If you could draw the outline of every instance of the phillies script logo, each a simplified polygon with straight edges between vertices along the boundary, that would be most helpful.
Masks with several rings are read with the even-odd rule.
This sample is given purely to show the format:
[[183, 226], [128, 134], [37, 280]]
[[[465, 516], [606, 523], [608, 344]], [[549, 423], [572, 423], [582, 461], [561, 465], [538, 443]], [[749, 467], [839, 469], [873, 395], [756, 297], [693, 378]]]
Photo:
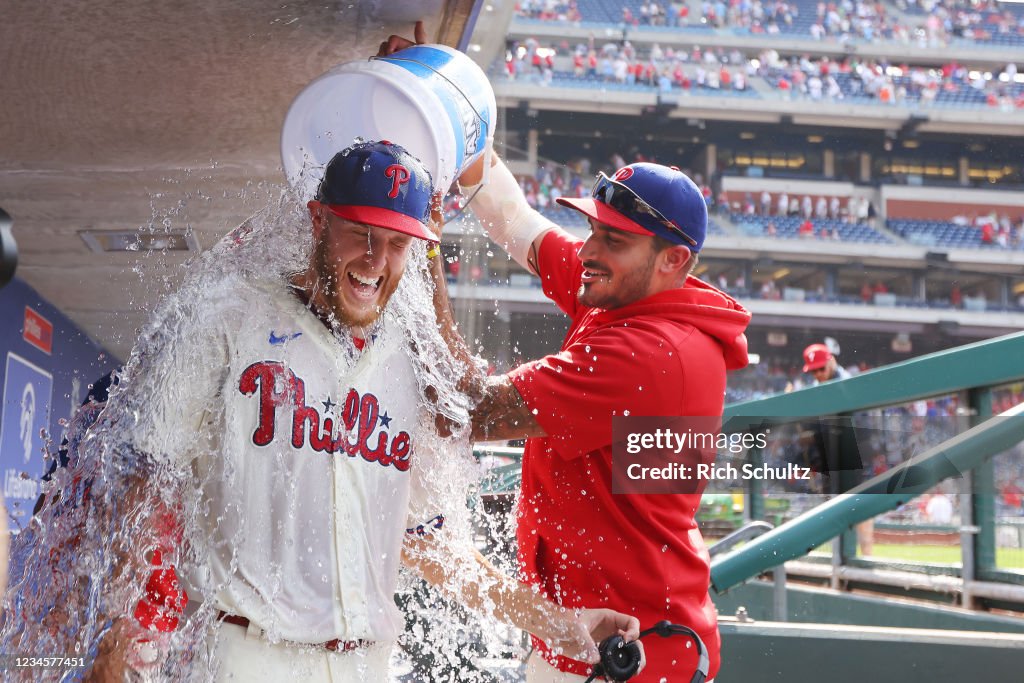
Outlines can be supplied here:
[[341, 418], [344, 429], [335, 435], [335, 421], [331, 416], [322, 416], [316, 408], [306, 405], [304, 382], [280, 362], [260, 361], [249, 366], [242, 373], [239, 384], [240, 392], [249, 396], [259, 391], [259, 423], [251, 439], [256, 446], [267, 446], [275, 438], [275, 419], [277, 408], [292, 409], [292, 424], [291, 443], [294, 448], [301, 448], [306, 444], [308, 426], [309, 446], [316, 451], [330, 453], [345, 453], [351, 457], [360, 456], [368, 462], [377, 462], [383, 466], [392, 466], [402, 472], [410, 468], [410, 435], [403, 430], [392, 438], [382, 429], [374, 442], [373, 437], [380, 413], [378, 398], [369, 392], [361, 396], [357, 391], [351, 390], [344, 401]]
[[399, 164], [391, 164], [385, 170], [385, 175], [392, 180], [392, 188], [388, 195], [390, 199], [397, 197], [399, 193], [400, 186], [409, 182], [410, 172], [406, 167]]

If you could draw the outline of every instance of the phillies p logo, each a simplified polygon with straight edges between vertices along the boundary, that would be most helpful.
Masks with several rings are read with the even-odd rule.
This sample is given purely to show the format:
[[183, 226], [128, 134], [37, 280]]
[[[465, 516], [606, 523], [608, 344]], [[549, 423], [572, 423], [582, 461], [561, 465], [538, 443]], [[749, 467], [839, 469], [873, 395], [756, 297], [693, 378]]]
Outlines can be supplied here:
[[405, 167], [399, 164], [392, 164], [386, 168], [385, 173], [387, 177], [392, 179], [392, 187], [388, 195], [390, 199], [397, 197], [399, 192], [400, 186], [409, 182], [410, 174], [409, 170]]

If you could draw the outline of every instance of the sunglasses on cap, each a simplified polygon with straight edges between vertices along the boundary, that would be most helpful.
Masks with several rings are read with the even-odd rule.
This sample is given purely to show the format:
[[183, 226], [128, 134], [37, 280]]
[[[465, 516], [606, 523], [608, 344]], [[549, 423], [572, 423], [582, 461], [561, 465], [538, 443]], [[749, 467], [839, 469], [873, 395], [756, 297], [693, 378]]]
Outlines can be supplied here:
[[623, 184], [618, 182], [601, 172], [592, 192], [592, 197], [635, 221], [642, 224], [637, 218], [653, 219], [673, 233], [680, 236], [693, 246], [697, 246], [697, 242], [655, 208], [650, 205], [632, 190]]

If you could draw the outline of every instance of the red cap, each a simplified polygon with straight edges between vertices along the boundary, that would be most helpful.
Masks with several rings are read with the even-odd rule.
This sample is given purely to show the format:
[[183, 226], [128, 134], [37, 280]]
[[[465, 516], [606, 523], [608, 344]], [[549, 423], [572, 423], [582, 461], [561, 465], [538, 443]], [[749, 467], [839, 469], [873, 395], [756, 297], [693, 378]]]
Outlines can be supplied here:
[[654, 234], [620, 212], [591, 197], [579, 198], [570, 198], [560, 197], [555, 200], [560, 204], [574, 209], [599, 222], [620, 230], [631, 233], [643, 235], [649, 235]]
[[803, 355], [804, 361], [803, 372], [808, 372], [825, 367], [833, 357], [831, 352], [826, 345], [818, 343], [810, 345], [804, 350]]

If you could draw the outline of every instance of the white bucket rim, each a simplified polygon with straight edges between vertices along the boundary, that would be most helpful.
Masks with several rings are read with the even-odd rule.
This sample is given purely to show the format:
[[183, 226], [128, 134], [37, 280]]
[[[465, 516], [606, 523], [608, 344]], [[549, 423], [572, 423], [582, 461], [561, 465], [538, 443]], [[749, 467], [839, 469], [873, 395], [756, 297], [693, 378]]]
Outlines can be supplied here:
[[[304, 163], [296, 164], [295, 151], [303, 149], [310, 153], [316, 149], [308, 130], [298, 125], [296, 106], [302, 104], [304, 99], [316, 97], [315, 101], [305, 111], [313, 111], [325, 95], [316, 93], [318, 87], [323, 87], [328, 80], [350, 74], [371, 75], [391, 86], [407, 97], [434, 134], [440, 159], [450, 159], [454, 162], [456, 147], [454, 131], [450, 125], [440, 126], [435, 125], [436, 112], [427, 105], [436, 100], [436, 96], [420, 77], [393, 63], [378, 59], [343, 63], [313, 80], [294, 98], [286, 114], [281, 134], [281, 153], [286, 177], [290, 186], [295, 189], [304, 184], [303, 180], [311, 170], [322, 169], [331, 159], [309, 159]], [[436, 190], [446, 191], [454, 180], [455, 169], [450, 172], [433, 168], [435, 161], [419, 159], [431, 172]], [[348, 143], [334, 151], [333, 155], [348, 147], [352, 143]], [[405, 147], [401, 139], [388, 140]], [[307, 144], [294, 144], [297, 140]]]

